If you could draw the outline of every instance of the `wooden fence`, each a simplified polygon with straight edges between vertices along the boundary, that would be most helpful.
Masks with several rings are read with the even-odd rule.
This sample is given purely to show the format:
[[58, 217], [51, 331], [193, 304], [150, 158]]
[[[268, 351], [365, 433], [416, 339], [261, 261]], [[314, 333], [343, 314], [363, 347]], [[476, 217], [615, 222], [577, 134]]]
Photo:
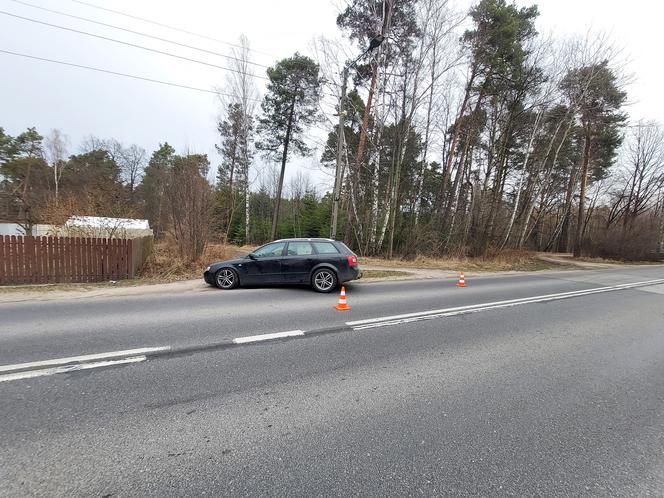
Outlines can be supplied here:
[[0, 236], [0, 285], [34, 284], [39, 283], [96, 282], [102, 281], [133, 278], [136, 270], [134, 259], [133, 241], [129, 239], [121, 239], [68, 237]]

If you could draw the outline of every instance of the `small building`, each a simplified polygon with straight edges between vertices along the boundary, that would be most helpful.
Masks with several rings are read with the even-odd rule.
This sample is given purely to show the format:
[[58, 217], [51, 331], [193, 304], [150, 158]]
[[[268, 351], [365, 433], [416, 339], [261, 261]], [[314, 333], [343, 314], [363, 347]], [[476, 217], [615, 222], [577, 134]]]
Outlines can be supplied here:
[[[25, 230], [22, 226], [16, 223], [0, 223], [0, 236], [7, 235], [23, 236], [26, 235]], [[52, 225], [44, 224], [36, 224], [32, 226], [32, 232], [28, 235], [39, 236], [43, 236], [50, 235], [54, 228]]]
[[64, 225], [36, 224], [32, 226], [32, 233], [26, 234], [22, 226], [16, 223], [0, 223], [0, 236], [7, 235], [23, 236], [28, 235], [36, 236], [87, 237], [133, 239], [153, 236], [153, 232], [150, 228], [148, 220], [140, 219], [115, 218], [88, 216], [71, 216]]
[[71, 216], [62, 227], [57, 227], [57, 235], [64, 236], [95, 237], [133, 239], [149, 236], [153, 237], [153, 230], [150, 229], [148, 220], [142, 219], [116, 218], [89, 216]]

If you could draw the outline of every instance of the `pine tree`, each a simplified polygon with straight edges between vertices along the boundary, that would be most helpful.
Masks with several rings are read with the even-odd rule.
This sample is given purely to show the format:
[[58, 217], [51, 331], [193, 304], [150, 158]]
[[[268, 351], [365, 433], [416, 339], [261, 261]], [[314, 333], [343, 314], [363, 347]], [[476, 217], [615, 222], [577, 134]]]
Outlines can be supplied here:
[[267, 157], [281, 161], [281, 166], [271, 232], [272, 239], [276, 236], [285, 170], [289, 156], [293, 154], [307, 156], [311, 152], [303, 140], [304, 130], [318, 119], [321, 81], [319, 74], [319, 66], [310, 58], [297, 53], [293, 56], [282, 60], [267, 70], [269, 81], [266, 94], [262, 103], [263, 116], [259, 119], [258, 132], [261, 140], [256, 145]]

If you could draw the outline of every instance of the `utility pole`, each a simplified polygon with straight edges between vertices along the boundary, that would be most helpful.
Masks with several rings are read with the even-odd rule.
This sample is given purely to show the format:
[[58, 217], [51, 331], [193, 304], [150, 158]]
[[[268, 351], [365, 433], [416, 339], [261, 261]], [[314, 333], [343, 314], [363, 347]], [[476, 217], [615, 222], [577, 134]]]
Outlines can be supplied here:
[[332, 215], [331, 238], [336, 240], [339, 205], [341, 194], [343, 152], [345, 137], [344, 122], [346, 93], [347, 89], [348, 65], [345, 65], [341, 75], [342, 77], [342, 86], [338, 112], [339, 118], [337, 137], [337, 153], [335, 179], [333, 194], [333, 210]]

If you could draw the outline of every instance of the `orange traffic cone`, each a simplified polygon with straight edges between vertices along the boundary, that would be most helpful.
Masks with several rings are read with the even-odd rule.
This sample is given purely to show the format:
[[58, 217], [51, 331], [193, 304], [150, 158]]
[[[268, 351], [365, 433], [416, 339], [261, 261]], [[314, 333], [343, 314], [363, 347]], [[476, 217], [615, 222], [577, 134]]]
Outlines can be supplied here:
[[456, 285], [459, 287], [464, 287], [466, 286], [465, 281], [465, 276], [464, 272], [461, 272], [457, 283]]
[[338, 310], [350, 310], [350, 307], [347, 302], [345, 290], [345, 287], [342, 287], [341, 290], [338, 302], [338, 304], [334, 307]]

